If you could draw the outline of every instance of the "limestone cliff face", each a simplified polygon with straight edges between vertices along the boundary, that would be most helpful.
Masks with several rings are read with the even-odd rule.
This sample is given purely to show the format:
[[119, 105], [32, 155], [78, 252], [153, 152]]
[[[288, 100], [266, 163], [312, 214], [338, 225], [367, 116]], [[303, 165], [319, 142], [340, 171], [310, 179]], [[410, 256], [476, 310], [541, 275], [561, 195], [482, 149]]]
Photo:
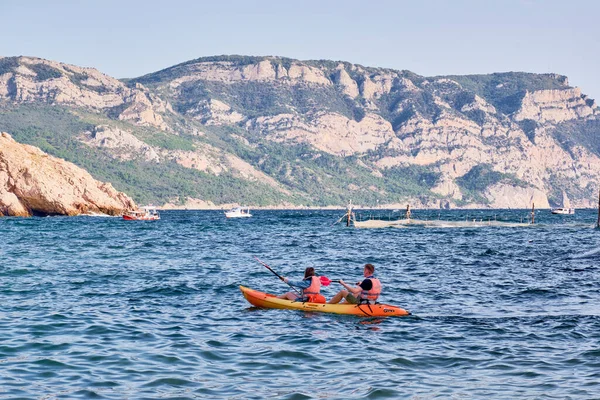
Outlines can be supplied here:
[[[548, 206], [553, 193], [570, 191], [577, 207], [589, 204], [587, 197], [600, 180], [600, 157], [590, 146], [572, 144], [567, 146], [557, 138], [557, 131], [563, 123], [590, 121], [600, 118], [598, 106], [577, 88], [570, 87], [566, 78], [552, 74], [540, 75], [511, 73], [480, 76], [424, 78], [408, 72], [363, 67], [347, 63], [307, 62], [267, 57], [237, 62], [199, 59], [173, 68], [170, 77], [156, 87], [171, 90], [173, 98], [180, 99], [193, 87], [208, 82], [220, 82], [231, 85], [241, 82], [254, 82], [286, 112], [251, 117], [234, 94], [201, 100], [200, 106], [187, 111], [208, 124], [226, 124], [242, 126], [249, 132], [279, 143], [305, 143], [317, 150], [341, 157], [359, 157], [374, 170], [373, 176], [385, 176], [388, 171], [399, 167], [419, 166], [441, 174], [430, 192], [446, 197], [454, 205], [465, 205], [465, 188], [459, 184], [470, 171], [481, 165], [491, 165], [494, 172], [512, 177], [514, 183], [498, 182], [481, 190], [481, 195], [488, 202], [477, 206], [509, 207], [530, 207], [533, 201], [540, 207]], [[327, 102], [298, 102], [286, 97], [285, 85], [327, 94]], [[343, 98], [347, 109], [329, 104], [338, 104]]]
[[190, 116], [194, 119], [199, 121], [207, 125], [221, 125], [234, 124], [244, 120], [246, 118], [241, 114], [233, 110], [230, 106], [221, 101], [214, 99], [210, 99], [208, 100], [200, 100], [196, 106], [191, 108], [186, 111], [186, 115]]
[[240, 65], [233, 62], [223, 61], [199, 61], [185, 64], [181, 66], [173, 67], [175, 71], [182, 70], [181, 77], [174, 79], [169, 83], [171, 88], [177, 88], [183, 83], [195, 81], [213, 81], [231, 84], [232, 83], [248, 81], [278, 81], [288, 84], [304, 83], [322, 85], [332, 85], [331, 81], [321, 69], [298, 62], [291, 63], [287, 68], [279, 63], [274, 63], [269, 59], [265, 59], [252, 64]]
[[[545, 192], [535, 188], [523, 188], [505, 184], [497, 184], [487, 189], [485, 195], [491, 200], [489, 206], [493, 208], [513, 208], [515, 204], [524, 205], [533, 205], [538, 208], [551, 208]], [[521, 208], [525, 208], [523, 205]]]
[[91, 175], [73, 164], [50, 156], [33, 146], [18, 144], [8, 133], [0, 133], [0, 216], [30, 216], [34, 214], [59, 215], [76, 215], [88, 213], [102, 213], [112, 215], [119, 215], [125, 210], [135, 208], [135, 203], [125, 194], [115, 190], [110, 183], [104, 183], [93, 179]]
[[351, 78], [349, 74], [345, 70], [343, 65], [339, 65], [337, 69], [336, 78], [337, 83], [343, 88], [343, 93], [351, 97], [351, 98], [355, 98], [360, 95], [359, 87], [356, 81]]
[[281, 114], [270, 117], [261, 117], [253, 119], [245, 124], [247, 129], [261, 132], [267, 139], [279, 142], [307, 143], [322, 151], [339, 156], [349, 156], [355, 154], [362, 154], [369, 150], [375, 149], [393, 138], [394, 134], [390, 123], [378, 115], [374, 114], [367, 114], [360, 122], [336, 113], [325, 113], [321, 112], [304, 118], [294, 114]]
[[575, 119], [584, 118], [592, 115], [597, 112], [595, 102], [591, 101], [584, 95], [582, 95], [579, 88], [571, 88], [573, 89], [551, 90], [541, 90], [533, 92], [527, 92], [522, 101], [520, 109], [514, 116], [515, 121], [521, 121], [527, 119], [533, 120], [540, 123], [558, 123]]
[[18, 103], [32, 103], [39, 102], [86, 108], [92, 110], [108, 112], [116, 110], [119, 119], [133, 122], [140, 125], [149, 125], [165, 130], [169, 129], [161, 114], [171, 109], [169, 104], [162, 101], [141, 84], [137, 84], [130, 88], [120, 81], [103, 74], [92, 68], [85, 68], [32, 57], [1, 58], [0, 71], [0, 100], [6, 100]]
[[[116, 160], [173, 164], [212, 175], [229, 174], [246, 181], [262, 183], [277, 193], [316, 199], [329, 189], [326, 185], [341, 185], [330, 190], [351, 197], [364, 192], [366, 198], [395, 203], [408, 196], [403, 190], [421, 191], [422, 195], [410, 195], [415, 205], [475, 207], [541, 207], [558, 205], [564, 191], [576, 208], [593, 204], [600, 179], [600, 112], [596, 102], [569, 85], [566, 77], [553, 74], [505, 73], [465, 76], [425, 77], [406, 71], [367, 67], [340, 61], [301, 61], [278, 57], [221, 56], [193, 60], [124, 83], [93, 70], [32, 58], [0, 59], [0, 101], [19, 103], [43, 102], [99, 112], [111, 119], [76, 133], [79, 140], [110, 155]], [[281, 150], [265, 164], [271, 150], [301, 148], [304, 160], [334, 159], [345, 165], [334, 172], [321, 170], [326, 163], [302, 163], [293, 151]], [[178, 147], [162, 135], [182, 135], [188, 145]], [[312, 181], [311, 185], [300, 185], [292, 170]], [[156, 133], [161, 129], [161, 140], [143, 142]], [[349, 183], [347, 177], [361, 177]], [[161, 141], [172, 146], [159, 147]]]
[[87, 131], [82, 134], [80, 140], [91, 147], [95, 147], [111, 149], [111, 152], [114, 157], [123, 160], [130, 160], [138, 158], [153, 162], [159, 162], [160, 158], [156, 150], [151, 146], [140, 140], [130, 132], [115, 127], [111, 127], [107, 125], [98, 125], [91, 131]]

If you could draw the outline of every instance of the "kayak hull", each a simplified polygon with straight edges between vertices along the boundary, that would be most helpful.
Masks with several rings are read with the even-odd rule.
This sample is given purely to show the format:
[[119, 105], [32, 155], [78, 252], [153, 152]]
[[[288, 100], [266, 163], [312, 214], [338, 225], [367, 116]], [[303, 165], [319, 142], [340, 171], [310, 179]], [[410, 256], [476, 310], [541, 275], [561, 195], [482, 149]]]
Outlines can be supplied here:
[[406, 316], [411, 314], [408, 311], [398, 307], [385, 304], [378, 304], [372, 305], [364, 304], [360, 305], [350, 304], [329, 304], [302, 302], [297, 302], [284, 299], [279, 299], [274, 295], [254, 290], [240, 285], [240, 290], [248, 302], [254, 306], [262, 308], [288, 309], [301, 311], [329, 313], [367, 317], [375, 317]]

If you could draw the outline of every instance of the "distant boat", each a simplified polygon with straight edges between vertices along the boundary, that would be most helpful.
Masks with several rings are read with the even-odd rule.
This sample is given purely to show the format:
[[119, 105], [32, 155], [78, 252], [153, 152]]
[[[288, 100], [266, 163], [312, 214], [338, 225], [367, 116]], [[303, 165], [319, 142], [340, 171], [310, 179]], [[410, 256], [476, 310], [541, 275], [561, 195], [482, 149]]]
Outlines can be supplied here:
[[137, 210], [128, 211], [123, 214], [123, 220], [141, 220], [145, 221], [160, 220], [160, 216], [155, 207], [151, 206], [147, 206], [141, 208]]
[[575, 209], [573, 208], [564, 208], [560, 207], [562, 208], [557, 208], [551, 209], [551, 213], [554, 214], [567, 215], [571, 215], [575, 213]]
[[252, 217], [252, 215], [250, 212], [249, 207], [237, 207], [225, 212], [225, 216], [228, 218], [245, 218]]

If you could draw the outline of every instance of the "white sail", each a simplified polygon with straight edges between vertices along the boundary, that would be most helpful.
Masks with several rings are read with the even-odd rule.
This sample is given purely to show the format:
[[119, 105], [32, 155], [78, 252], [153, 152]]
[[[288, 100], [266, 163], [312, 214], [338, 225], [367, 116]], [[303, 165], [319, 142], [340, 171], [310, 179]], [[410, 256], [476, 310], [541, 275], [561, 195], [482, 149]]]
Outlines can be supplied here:
[[570, 201], [565, 191], [564, 190], [562, 194], [563, 196], [563, 203], [562, 207], [565, 208], [571, 208]]

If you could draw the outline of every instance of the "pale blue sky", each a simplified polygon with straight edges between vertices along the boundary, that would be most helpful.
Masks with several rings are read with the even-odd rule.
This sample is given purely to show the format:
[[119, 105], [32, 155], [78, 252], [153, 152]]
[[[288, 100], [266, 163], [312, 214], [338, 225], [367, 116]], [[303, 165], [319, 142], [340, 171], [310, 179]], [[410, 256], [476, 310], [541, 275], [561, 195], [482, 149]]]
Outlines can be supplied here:
[[422, 75], [468, 74], [510, 71], [553, 72], [567, 75], [571, 83], [593, 98], [600, 99], [600, 2], [579, 0], [536, 0], [372, 1], [284, 1], [244, 1], [228, 0], [212, 1], [156, 0], [134, 1], [0, 0], [0, 56], [30, 55], [95, 68], [116, 78], [135, 77], [198, 57], [223, 54], [276, 55], [302, 59], [325, 59], [342, 60], [369, 66], [407, 69]]

